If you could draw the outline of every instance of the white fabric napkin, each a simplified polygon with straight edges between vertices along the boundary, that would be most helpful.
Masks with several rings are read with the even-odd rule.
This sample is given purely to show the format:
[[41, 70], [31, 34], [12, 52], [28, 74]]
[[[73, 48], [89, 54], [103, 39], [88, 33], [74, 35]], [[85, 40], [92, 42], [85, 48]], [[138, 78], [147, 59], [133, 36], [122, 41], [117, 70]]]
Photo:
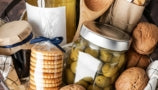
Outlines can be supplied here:
[[158, 89], [155, 88], [157, 88], [158, 78], [158, 60], [157, 60], [153, 62], [148, 66], [148, 67], [146, 71], [150, 80], [149, 81], [147, 85], [144, 90], [158, 90]]

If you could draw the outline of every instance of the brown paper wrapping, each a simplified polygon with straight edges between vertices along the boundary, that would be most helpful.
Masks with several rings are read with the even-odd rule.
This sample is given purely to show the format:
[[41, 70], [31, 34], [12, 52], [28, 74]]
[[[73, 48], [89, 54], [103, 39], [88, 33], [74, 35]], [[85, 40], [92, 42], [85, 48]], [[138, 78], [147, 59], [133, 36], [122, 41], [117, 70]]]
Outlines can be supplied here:
[[[26, 38], [31, 34], [32, 28], [30, 24], [26, 21], [12, 21], [14, 22], [10, 22], [5, 24], [0, 27], [0, 46], [3, 46], [12, 45], [22, 41]], [[30, 42], [28, 42], [22, 45], [17, 46], [12, 48], [0, 48], [0, 54], [3, 55], [11, 55], [18, 51], [22, 49], [29, 49], [33, 46], [28, 43]]]
[[140, 6], [129, 2], [126, 0], [116, 0], [110, 9], [108, 13], [109, 14], [105, 13], [101, 18], [101, 22], [107, 23], [108, 22], [114, 26], [119, 28], [125, 31], [126, 32], [131, 33], [132, 31], [139, 21], [141, 17], [144, 10], [144, 6]]
[[0, 21], [0, 26], [4, 24], [5, 23], [1, 18]]
[[9, 73], [8, 74], [8, 75], [5, 81], [7, 85], [9, 88], [9, 89], [14, 90], [21, 84], [18, 77], [16, 72], [14, 68], [14, 67], [13, 63], [11, 66], [12, 66]]

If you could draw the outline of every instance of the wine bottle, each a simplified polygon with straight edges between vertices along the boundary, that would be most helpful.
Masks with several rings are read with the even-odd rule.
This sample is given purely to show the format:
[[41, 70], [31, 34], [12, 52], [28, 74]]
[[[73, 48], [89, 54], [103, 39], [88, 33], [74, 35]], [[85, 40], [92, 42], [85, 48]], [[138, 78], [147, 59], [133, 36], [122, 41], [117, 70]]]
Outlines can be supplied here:
[[33, 32], [34, 32], [36, 37], [39, 36], [44, 36], [50, 38], [58, 36], [63, 36], [64, 38], [63, 44], [73, 41], [72, 40], [76, 31], [76, 0], [26, 0], [27, 15], [28, 21], [32, 24], [33, 28]]

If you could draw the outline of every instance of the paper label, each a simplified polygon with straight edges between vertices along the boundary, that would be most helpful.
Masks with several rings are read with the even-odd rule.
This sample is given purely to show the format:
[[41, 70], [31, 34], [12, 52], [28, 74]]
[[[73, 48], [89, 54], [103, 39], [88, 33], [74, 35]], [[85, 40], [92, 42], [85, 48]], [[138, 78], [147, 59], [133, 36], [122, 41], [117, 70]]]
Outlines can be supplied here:
[[[44, 58], [43, 60], [43, 55], [40, 56], [40, 58], [38, 54], [42, 54], [43, 53], [40, 53], [36, 54], [37, 59], [36, 64], [36, 65], [34, 73], [34, 80], [36, 85], [36, 89], [39, 90], [44, 90], [44, 89], [40, 87], [44, 87], [43, 84], [43, 78], [42, 80], [43, 76], [43, 62]], [[42, 67], [37, 67], [40, 66]]]
[[134, 0], [127, 0], [128, 2], [132, 2]]
[[66, 13], [65, 9], [66, 9], [63, 5], [62, 7], [50, 8], [45, 8], [33, 6], [27, 3], [26, 2], [27, 16], [28, 20], [31, 25], [32, 25], [33, 29], [33, 31], [36, 37], [38, 36], [42, 36], [46, 37], [51, 38], [59, 36], [62, 36], [64, 39], [62, 43], [60, 44], [62, 45], [66, 43]]
[[99, 70], [102, 64], [101, 61], [100, 61], [92, 56], [88, 54], [83, 52], [79, 52], [79, 54], [77, 64], [76, 71], [75, 82], [77, 82], [85, 77], [90, 77], [94, 79], [95, 76], [97, 71], [98, 71], [98, 68]]

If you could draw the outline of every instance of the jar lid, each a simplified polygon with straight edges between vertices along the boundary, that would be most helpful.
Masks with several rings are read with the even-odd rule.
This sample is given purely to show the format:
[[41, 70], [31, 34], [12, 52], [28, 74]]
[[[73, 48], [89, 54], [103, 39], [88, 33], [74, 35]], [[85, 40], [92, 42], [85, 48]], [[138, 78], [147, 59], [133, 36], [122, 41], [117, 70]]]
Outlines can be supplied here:
[[103, 48], [104, 48], [116, 51], [124, 51], [129, 49], [131, 42], [131, 38], [128, 34], [117, 28], [109, 25], [97, 22], [85, 22], [82, 26], [80, 34], [83, 38], [92, 43]]
[[15, 43], [20, 42], [29, 36], [32, 30], [32, 28], [30, 24], [26, 21], [14, 21], [6, 23], [0, 27], [0, 46], [3, 46], [15, 44]]

